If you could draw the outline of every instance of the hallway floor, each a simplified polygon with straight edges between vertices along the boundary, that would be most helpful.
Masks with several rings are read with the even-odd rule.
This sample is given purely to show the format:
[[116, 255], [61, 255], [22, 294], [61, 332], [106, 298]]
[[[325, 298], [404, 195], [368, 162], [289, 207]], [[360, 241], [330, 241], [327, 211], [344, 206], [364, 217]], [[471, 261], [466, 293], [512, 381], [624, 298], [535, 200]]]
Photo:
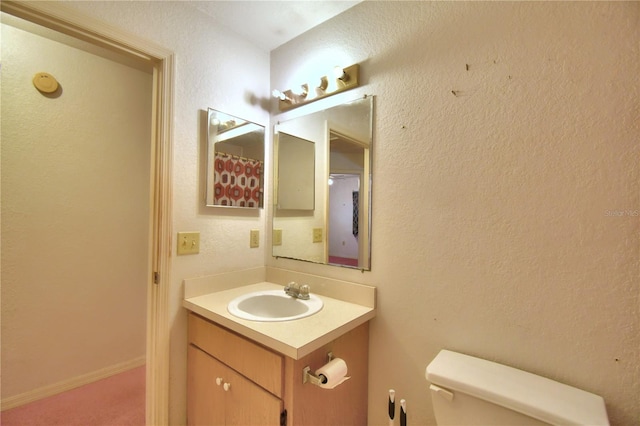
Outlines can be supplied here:
[[5, 426], [145, 426], [145, 365], [105, 379], [53, 396], [2, 412], [0, 416], [0, 425]]

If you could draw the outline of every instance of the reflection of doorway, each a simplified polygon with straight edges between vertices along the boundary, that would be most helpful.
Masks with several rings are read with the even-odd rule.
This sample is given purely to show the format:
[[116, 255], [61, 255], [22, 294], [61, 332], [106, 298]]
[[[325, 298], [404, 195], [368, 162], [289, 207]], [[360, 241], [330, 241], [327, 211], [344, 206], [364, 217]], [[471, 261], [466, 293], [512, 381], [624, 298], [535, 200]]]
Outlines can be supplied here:
[[328, 219], [330, 232], [328, 236], [328, 263], [331, 264], [357, 267], [359, 251], [358, 238], [359, 198], [360, 174], [332, 173], [329, 179], [329, 192]]
[[369, 268], [369, 149], [368, 144], [342, 131], [337, 130], [335, 125], [327, 124], [329, 142], [327, 176], [329, 183], [327, 191], [326, 216], [327, 239], [325, 256], [327, 263], [337, 265], [361, 268]]

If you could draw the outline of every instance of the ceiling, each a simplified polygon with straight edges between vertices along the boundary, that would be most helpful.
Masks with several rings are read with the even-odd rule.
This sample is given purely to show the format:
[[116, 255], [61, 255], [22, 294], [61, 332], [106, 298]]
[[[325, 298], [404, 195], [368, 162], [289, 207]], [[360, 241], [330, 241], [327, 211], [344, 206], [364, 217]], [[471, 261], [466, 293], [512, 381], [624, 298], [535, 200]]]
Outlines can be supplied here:
[[210, 16], [213, 20], [226, 27], [263, 49], [270, 51], [314, 27], [324, 22], [361, 2], [363, 0], [347, 1], [331, 1], [317, 0], [295, 1], [282, 0], [278, 1], [263, 0], [197, 1], [184, 2]]

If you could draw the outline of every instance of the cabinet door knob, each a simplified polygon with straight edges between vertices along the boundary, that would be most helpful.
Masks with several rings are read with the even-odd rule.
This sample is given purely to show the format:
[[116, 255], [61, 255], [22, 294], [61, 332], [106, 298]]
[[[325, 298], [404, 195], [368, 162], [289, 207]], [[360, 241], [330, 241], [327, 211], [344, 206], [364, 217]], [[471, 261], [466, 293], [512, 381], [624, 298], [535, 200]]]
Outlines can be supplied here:
[[224, 383], [223, 387], [225, 391], [229, 391], [229, 390], [231, 386], [231, 384], [229, 383]]
[[216, 383], [219, 387], [223, 382], [223, 378], [221, 377], [217, 377], [216, 379]]

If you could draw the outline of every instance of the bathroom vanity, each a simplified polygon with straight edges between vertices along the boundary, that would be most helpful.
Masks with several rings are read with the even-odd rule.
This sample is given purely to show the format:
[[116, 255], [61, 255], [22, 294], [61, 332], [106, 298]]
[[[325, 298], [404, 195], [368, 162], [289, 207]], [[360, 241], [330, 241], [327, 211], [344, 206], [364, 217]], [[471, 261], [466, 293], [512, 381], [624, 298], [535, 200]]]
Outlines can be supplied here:
[[[190, 280], [186, 280], [184, 306], [189, 309], [188, 330], [188, 393], [187, 420], [189, 425], [290, 425], [334, 424], [367, 425], [368, 349], [368, 321], [375, 316], [375, 289], [367, 286], [346, 289], [340, 284], [340, 292], [349, 302], [321, 294], [324, 305], [320, 312], [298, 320], [274, 322], [251, 321], [233, 317], [226, 308], [229, 302], [243, 293], [259, 290], [284, 289], [282, 285], [266, 282], [227, 288], [194, 296], [187, 289]], [[331, 390], [303, 381], [305, 366], [313, 373], [328, 362], [330, 354], [347, 362], [349, 379]], [[310, 286], [335, 295], [330, 282], [317, 285]]]

